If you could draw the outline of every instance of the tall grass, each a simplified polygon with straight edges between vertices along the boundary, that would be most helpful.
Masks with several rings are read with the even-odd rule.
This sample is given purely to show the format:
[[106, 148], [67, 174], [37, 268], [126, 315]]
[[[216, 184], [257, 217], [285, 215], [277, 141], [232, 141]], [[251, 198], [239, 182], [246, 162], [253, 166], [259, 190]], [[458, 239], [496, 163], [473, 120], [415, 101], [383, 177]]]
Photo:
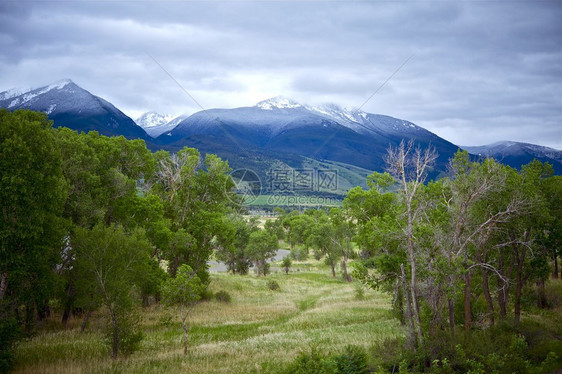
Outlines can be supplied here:
[[[362, 300], [356, 300], [355, 285], [343, 282], [321, 273], [302, 272], [289, 275], [275, 274], [265, 277], [213, 274], [210, 286], [212, 292], [225, 291], [233, 297], [230, 303], [207, 301], [196, 306], [190, 318], [189, 356], [183, 357], [180, 325], [174, 310], [156, 306], [143, 310], [143, 330], [145, 337], [140, 350], [125, 359], [111, 360], [98, 325], [102, 315], [98, 313], [91, 326], [85, 333], [80, 333], [78, 320], [72, 321], [69, 330], [43, 331], [18, 346], [16, 356], [17, 362], [16, 373], [44, 373], [123, 373], [275, 373], [287, 366], [297, 355], [313, 346], [332, 351], [342, 350], [349, 344], [367, 347], [378, 341], [403, 335], [402, 327], [392, 318], [388, 296], [367, 290]], [[275, 280], [281, 287], [274, 292], [267, 287], [268, 280]]]

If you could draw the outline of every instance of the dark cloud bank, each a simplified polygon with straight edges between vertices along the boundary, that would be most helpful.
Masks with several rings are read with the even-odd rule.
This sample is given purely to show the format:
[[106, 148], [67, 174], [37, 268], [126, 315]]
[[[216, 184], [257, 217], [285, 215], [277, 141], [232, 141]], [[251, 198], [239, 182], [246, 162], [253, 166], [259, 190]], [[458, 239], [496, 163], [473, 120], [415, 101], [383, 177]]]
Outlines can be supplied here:
[[132, 117], [149, 110], [172, 114], [191, 113], [199, 109], [151, 58], [155, 59], [206, 108], [248, 106], [274, 95], [284, 95], [305, 103], [333, 102], [350, 107], [360, 106], [410, 56], [408, 63], [363, 107], [365, 111], [390, 115], [412, 121], [455, 143], [466, 145], [485, 144], [504, 139], [536, 143], [562, 149], [562, 1], [406, 1], [402, 2], [278, 1], [265, 2], [247, 1], [176, 2], [126, 1], [23, 1], [0, 1], [0, 90], [24, 86], [39, 86], [66, 77], [92, 92], [109, 100]]

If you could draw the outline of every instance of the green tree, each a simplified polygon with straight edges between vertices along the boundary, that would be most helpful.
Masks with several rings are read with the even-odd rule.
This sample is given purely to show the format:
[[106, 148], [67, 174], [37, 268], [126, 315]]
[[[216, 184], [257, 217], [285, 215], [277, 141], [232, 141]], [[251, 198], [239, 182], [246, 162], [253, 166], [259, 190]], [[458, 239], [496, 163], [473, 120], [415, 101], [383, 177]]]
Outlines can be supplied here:
[[247, 222], [243, 217], [236, 215], [230, 215], [223, 217], [224, 222], [222, 230], [216, 235], [216, 251], [217, 259], [225, 263], [230, 272], [242, 274], [247, 274], [251, 262], [246, 253], [246, 248], [249, 242], [250, 234], [258, 229], [257, 224], [254, 220]]
[[81, 282], [84, 292], [96, 295], [107, 309], [109, 314], [108, 323], [108, 336], [111, 347], [112, 357], [116, 358], [120, 350], [129, 353], [136, 349], [142, 335], [136, 331], [138, 320], [134, 311], [135, 300], [132, 294], [136, 276], [146, 265], [150, 260], [150, 246], [142, 230], [129, 234], [119, 227], [98, 224], [91, 229], [77, 228], [72, 244], [76, 250], [75, 254], [76, 258], [74, 265], [78, 274], [81, 274]]
[[397, 234], [400, 230], [398, 216], [400, 209], [397, 194], [389, 191], [390, 187], [395, 183], [393, 178], [387, 173], [378, 173], [374, 172], [368, 179], [367, 183], [369, 188], [365, 190], [359, 187], [350, 190], [342, 205], [349, 213], [351, 217], [357, 224], [357, 235], [353, 238], [361, 250], [362, 261], [354, 264], [354, 276], [368, 286], [375, 289], [380, 289], [393, 294], [393, 308], [394, 312], [403, 324], [407, 321], [404, 308], [404, 296], [406, 291], [401, 280], [401, 270], [400, 265], [407, 261]]
[[292, 261], [290, 257], [289, 256], [285, 256], [282, 261], [282, 265], [287, 275], [289, 272], [290, 268], [292, 265]]
[[356, 256], [352, 244], [352, 239], [355, 234], [355, 225], [349, 218], [345, 210], [340, 208], [332, 208], [329, 213], [330, 223], [329, 238], [332, 243], [336, 256], [341, 259], [341, 266], [344, 280], [351, 283], [351, 275], [348, 271], [347, 266], [348, 260]]
[[211, 154], [207, 154], [202, 166], [199, 153], [196, 149], [186, 147], [174, 155], [164, 151], [159, 151], [154, 154], [156, 167], [155, 177], [149, 182], [152, 186], [150, 191], [159, 196], [164, 203], [164, 217], [170, 220], [171, 231], [180, 233], [186, 240], [182, 243], [177, 243], [176, 247], [165, 251], [165, 257], [169, 262], [169, 272], [173, 275], [181, 264], [189, 264], [203, 282], [208, 282], [208, 276], [206, 263], [216, 244], [215, 238], [223, 229], [225, 224], [224, 215], [233, 212], [232, 201], [236, 201], [232, 196], [233, 181], [227, 174], [230, 170], [228, 163]]
[[[35, 312], [39, 311], [40, 317], [45, 316], [47, 303], [54, 287], [53, 270], [58, 261], [58, 249], [62, 245], [64, 234], [60, 217], [67, 192], [67, 186], [62, 175], [61, 154], [51, 129], [52, 123], [45, 114], [22, 110], [11, 112], [0, 108], [0, 330], [4, 332], [11, 330], [15, 336], [18, 332], [12, 328], [16, 322], [31, 328], [35, 319]], [[25, 318], [17, 317], [13, 312], [24, 306]], [[10, 344], [2, 345], [0, 356], [9, 349]], [[7, 342], [16, 340], [7, 337]]]
[[190, 312], [200, 299], [204, 288], [203, 284], [195, 272], [187, 264], [182, 264], [178, 269], [175, 277], [171, 277], [164, 283], [163, 290], [163, 297], [165, 302], [170, 305], [178, 305], [180, 319], [182, 324], [183, 334], [184, 355], [187, 355], [188, 349], [188, 334], [189, 328], [188, 317]]
[[314, 219], [310, 216], [306, 214], [300, 214], [296, 211], [293, 213], [289, 214], [284, 217], [282, 223], [283, 226], [287, 231], [286, 237], [292, 250], [296, 244], [302, 244], [306, 245], [308, 236], [310, 235], [310, 231], [314, 223]]
[[267, 275], [269, 268], [268, 260], [275, 256], [278, 246], [278, 242], [277, 237], [262, 229], [251, 233], [249, 239], [247, 250], [247, 255], [249, 259], [251, 259], [254, 264], [256, 273], [259, 274]]
[[[101, 136], [96, 132], [81, 134], [66, 128], [57, 128], [56, 138], [62, 154], [62, 165], [63, 173], [69, 187], [69, 194], [64, 207], [63, 216], [67, 223], [67, 233], [71, 238], [76, 227], [89, 229], [99, 224], [106, 225], [118, 223], [130, 231], [137, 227], [144, 228], [154, 248], [154, 255], [158, 256], [158, 247], [166, 245], [169, 237], [169, 225], [163, 217], [163, 205], [157, 196], [144, 194], [139, 187], [143, 181], [152, 178], [154, 171], [154, 161], [152, 155], [142, 140], [127, 140], [122, 137], [111, 137]], [[74, 308], [80, 307], [88, 311], [96, 304], [90, 294], [81, 295], [77, 293], [84, 289], [77, 285], [83, 275], [77, 272], [73, 264], [76, 257], [72, 246], [65, 246], [61, 254], [61, 261], [58, 272], [64, 286], [60, 297], [64, 307], [62, 322], [66, 324]], [[157, 293], [157, 287], [149, 287], [146, 281], [143, 288], [143, 297], [147, 300], [145, 292], [150, 289]], [[89, 315], [86, 311], [83, 327]], [[84, 303], [88, 304], [92, 301], [92, 305], [77, 305]]]

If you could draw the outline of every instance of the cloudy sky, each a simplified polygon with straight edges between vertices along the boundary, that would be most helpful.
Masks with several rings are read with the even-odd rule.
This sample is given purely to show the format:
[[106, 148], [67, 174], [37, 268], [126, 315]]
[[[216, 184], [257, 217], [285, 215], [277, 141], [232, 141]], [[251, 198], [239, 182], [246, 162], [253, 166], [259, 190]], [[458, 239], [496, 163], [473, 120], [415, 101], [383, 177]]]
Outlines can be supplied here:
[[562, 149], [562, 1], [450, 0], [415, 1], [134, 1], [56, 1], [0, 0], [0, 92], [15, 87], [38, 87], [65, 78], [106, 99], [135, 119], [146, 110], [169, 114], [192, 113], [199, 110], [198, 105], [178, 87], [178, 82], [204, 108], [251, 106], [272, 96], [283, 95], [308, 104], [332, 102], [349, 107], [363, 106], [363, 111], [389, 115], [414, 122], [457, 144], [480, 145], [502, 140], [524, 141]]

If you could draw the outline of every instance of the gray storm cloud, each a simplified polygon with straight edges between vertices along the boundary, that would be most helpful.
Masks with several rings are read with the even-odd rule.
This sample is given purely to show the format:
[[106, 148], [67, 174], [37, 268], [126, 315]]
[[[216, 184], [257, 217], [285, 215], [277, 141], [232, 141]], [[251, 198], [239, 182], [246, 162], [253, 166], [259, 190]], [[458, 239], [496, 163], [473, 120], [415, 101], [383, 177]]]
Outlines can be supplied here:
[[362, 109], [368, 112], [386, 114], [414, 122], [457, 144], [470, 145], [483, 144], [505, 139], [536, 143], [562, 149], [562, 5], [561, 1], [517, 2], [490, 1], [342, 2], [335, 1], [215, 2], [154, 2], [90, 1], [72, 2], [47, 0], [42, 2], [8, 1], [0, 3], [0, 90], [16, 87], [35, 87], [67, 77], [97, 95], [102, 96], [133, 117], [150, 110], [170, 114], [191, 113], [199, 109], [151, 58], [155, 59], [206, 108], [250, 106], [271, 96], [284, 95], [308, 103], [332, 101], [350, 108], [362, 104], [410, 56], [414, 56]]

